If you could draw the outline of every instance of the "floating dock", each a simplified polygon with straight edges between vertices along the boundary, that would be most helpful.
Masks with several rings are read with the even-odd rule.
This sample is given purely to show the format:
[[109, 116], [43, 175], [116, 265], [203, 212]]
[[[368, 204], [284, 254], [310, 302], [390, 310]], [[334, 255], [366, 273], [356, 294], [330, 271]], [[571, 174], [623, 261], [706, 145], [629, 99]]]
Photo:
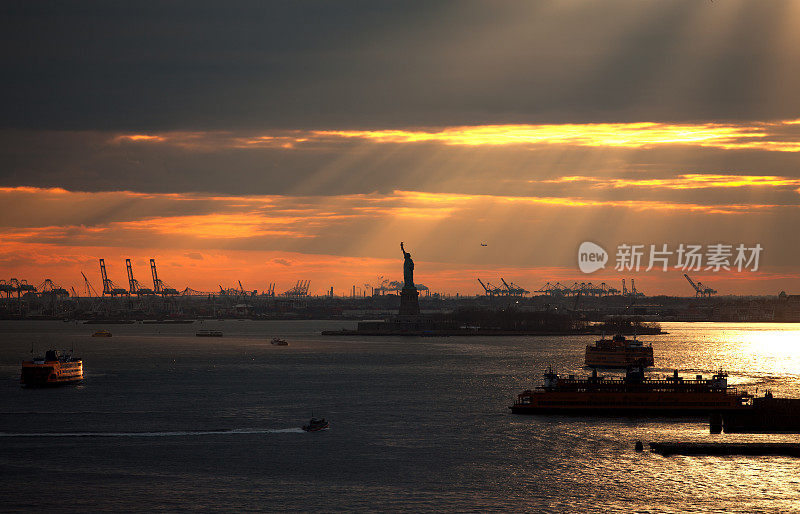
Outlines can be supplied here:
[[769, 392], [762, 398], [754, 398], [751, 405], [741, 409], [720, 413], [716, 416], [712, 415], [710, 422], [711, 433], [717, 433], [721, 430], [727, 433], [800, 433], [800, 399], [775, 398]]
[[650, 451], [664, 456], [677, 455], [739, 455], [762, 456], [770, 455], [800, 457], [800, 444], [796, 443], [709, 443], [687, 442], [649, 442]]

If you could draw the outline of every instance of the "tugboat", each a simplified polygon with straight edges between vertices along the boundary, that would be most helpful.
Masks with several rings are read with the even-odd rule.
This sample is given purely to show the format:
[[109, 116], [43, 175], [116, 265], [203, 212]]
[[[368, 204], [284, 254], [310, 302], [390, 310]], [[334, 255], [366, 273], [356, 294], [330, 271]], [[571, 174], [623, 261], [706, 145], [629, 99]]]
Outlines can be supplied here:
[[287, 341], [276, 337], [272, 339], [270, 344], [274, 345], [283, 346], [288, 346], [289, 344]]
[[303, 430], [309, 432], [313, 432], [325, 430], [329, 428], [329, 423], [323, 418], [317, 419], [319, 418], [312, 417], [308, 425], [301, 426]]
[[620, 334], [616, 334], [612, 339], [603, 338], [595, 342], [595, 346], [587, 345], [585, 353], [585, 365], [589, 367], [610, 368], [626, 368], [630, 366], [638, 366], [649, 367], [654, 365], [652, 345], [645, 346], [635, 337], [631, 340]]
[[752, 396], [727, 384], [727, 374], [720, 371], [708, 380], [697, 374], [696, 379], [685, 379], [679, 376], [676, 369], [673, 375], [661, 378], [646, 378], [642, 367], [629, 368], [624, 378], [610, 378], [598, 377], [596, 369], [591, 376], [584, 379], [576, 379], [573, 374], [567, 378], [559, 377], [550, 367], [544, 375], [544, 385], [534, 390], [523, 391], [509, 408], [516, 414], [570, 414], [606, 416], [611, 415], [648, 415], [665, 416], [708, 415], [713, 412], [737, 411], [749, 402]]
[[72, 384], [82, 381], [83, 375], [82, 360], [72, 356], [71, 352], [64, 350], [47, 350], [44, 357], [35, 357], [30, 361], [23, 361], [22, 365], [20, 382], [23, 387], [42, 387]]

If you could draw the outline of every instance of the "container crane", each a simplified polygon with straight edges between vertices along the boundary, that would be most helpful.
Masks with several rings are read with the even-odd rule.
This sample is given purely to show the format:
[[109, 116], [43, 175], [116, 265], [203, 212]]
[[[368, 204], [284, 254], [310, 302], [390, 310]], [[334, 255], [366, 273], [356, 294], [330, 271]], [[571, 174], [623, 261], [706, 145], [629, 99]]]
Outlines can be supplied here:
[[6, 298], [10, 298], [13, 291], [14, 291], [14, 287], [9, 283], [4, 280], [0, 280], [0, 292], [5, 293], [6, 297]]
[[308, 296], [310, 281], [308, 280], [299, 280], [294, 287], [284, 292], [282, 296], [291, 297], [303, 297]]
[[158, 278], [156, 265], [155, 260], [151, 257], [150, 262], [151, 270], [154, 287], [154, 293], [163, 296], [175, 296], [181, 293], [175, 289], [166, 286], [162, 280]]
[[538, 293], [543, 293], [550, 296], [558, 297], [570, 295], [572, 293], [571, 289], [563, 285], [559, 282], [553, 283], [547, 282], [541, 289], [534, 291]]
[[243, 296], [256, 296], [257, 292], [257, 290], [252, 291], [245, 291], [242, 284], [241, 280], [238, 280], [240, 295]]
[[40, 296], [68, 297], [69, 293], [66, 289], [56, 284], [50, 279], [46, 278], [43, 283], [39, 285], [38, 289]]
[[151, 295], [155, 294], [153, 290], [148, 288], [142, 288], [139, 282], [135, 279], [133, 274], [132, 267], [130, 259], [125, 259], [126, 267], [130, 290], [131, 295], [135, 293], [138, 296], [144, 296]]
[[99, 261], [101, 273], [101, 277], [103, 282], [103, 296], [107, 295], [112, 297], [119, 296], [130, 295], [129, 291], [118, 287], [108, 277], [105, 264], [104, 259], [100, 258]]
[[483, 286], [486, 292], [487, 296], [494, 297], [492, 296], [505, 295], [506, 291], [499, 287], [494, 286], [490, 283], [485, 284], [478, 278], [479, 283]]
[[692, 285], [696, 292], [696, 297], [710, 297], [717, 293], [717, 291], [709, 287], [704, 286], [701, 282], [695, 282], [687, 275], [689, 274], [684, 274], [685, 279]]
[[511, 284], [507, 283], [501, 276], [501, 281], [507, 290], [509, 295], [514, 296], [523, 296], [531, 292], [511, 282]]
[[29, 293], [36, 293], [36, 287], [30, 284], [24, 279], [19, 280], [15, 278], [11, 278], [8, 284], [9, 284], [10, 290], [17, 293], [18, 300], [22, 296]]

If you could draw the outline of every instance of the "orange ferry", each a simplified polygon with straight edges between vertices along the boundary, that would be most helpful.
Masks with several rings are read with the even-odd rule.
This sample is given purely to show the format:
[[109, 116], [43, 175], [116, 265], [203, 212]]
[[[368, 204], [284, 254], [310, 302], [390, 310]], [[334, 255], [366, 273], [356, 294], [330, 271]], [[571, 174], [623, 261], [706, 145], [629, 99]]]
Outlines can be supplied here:
[[43, 358], [37, 357], [30, 361], [23, 361], [21, 373], [21, 386], [38, 387], [52, 386], [79, 383], [83, 378], [82, 359], [71, 356], [71, 352], [55, 350], [48, 350]]
[[585, 365], [590, 367], [611, 368], [626, 368], [630, 366], [641, 366], [648, 367], [654, 365], [653, 350], [651, 345], [645, 346], [635, 338], [629, 339], [618, 333], [611, 339], [603, 338], [595, 342], [595, 346], [587, 345], [585, 353]]
[[569, 414], [592, 415], [706, 415], [712, 412], [720, 412], [740, 409], [747, 404], [751, 396], [746, 392], [727, 385], [727, 374], [721, 371], [708, 380], [699, 375], [694, 379], [679, 377], [676, 369], [673, 376], [661, 378], [647, 378], [641, 367], [636, 369], [630, 368], [624, 378], [610, 378], [598, 377], [596, 370], [587, 379], [576, 379], [572, 374], [567, 378], [560, 377], [550, 369], [544, 375], [544, 385], [534, 390], [526, 390], [519, 394], [514, 404], [509, 407], [514, 414]]

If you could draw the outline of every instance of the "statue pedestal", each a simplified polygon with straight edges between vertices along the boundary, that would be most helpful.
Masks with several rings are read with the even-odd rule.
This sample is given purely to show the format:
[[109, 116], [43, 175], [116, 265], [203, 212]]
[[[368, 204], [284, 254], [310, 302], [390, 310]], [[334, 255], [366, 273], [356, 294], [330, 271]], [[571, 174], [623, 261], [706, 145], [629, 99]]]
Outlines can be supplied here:
[[418, 290], [415, 288], [404, 288], [401, 290], [399, 315], [419, 315], [420, 311], [418, 298], [419, 294]]

